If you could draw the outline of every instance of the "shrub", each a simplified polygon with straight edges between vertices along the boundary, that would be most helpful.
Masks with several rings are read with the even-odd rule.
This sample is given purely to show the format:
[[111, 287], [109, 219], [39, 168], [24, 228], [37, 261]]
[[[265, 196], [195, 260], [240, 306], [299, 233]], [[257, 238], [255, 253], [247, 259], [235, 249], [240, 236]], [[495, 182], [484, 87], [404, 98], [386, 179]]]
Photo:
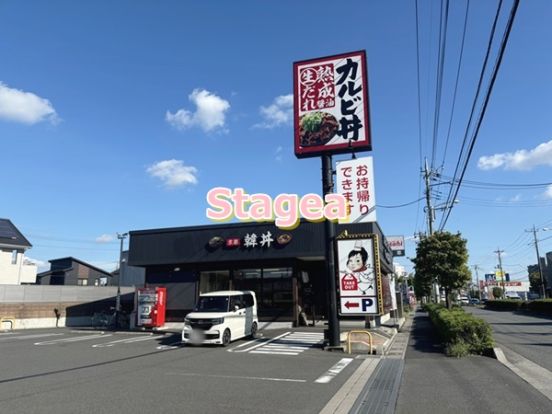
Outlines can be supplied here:
[[511, 300], [506, 299], [502, 300], [490, 300], [486, 302], [485, 308], [490, 310], [505, 311], [516, 311], [521, 309], [526, 306], [525, 302], [520, 300]]
[[489, 324], [483, 320], [465, 312], [459, 307], [449, 310], [441, 306], [433, 305], [425, 308], [428, 310], [430, 318], [437, 329], [441, 338], [445, 344], [447, 355], [456, 356], [460, 357], [469, 354], [483, 354], [488, 352], [494, 345], [491, 328]]
[[529, 302], [528, 301], [527, 308], [531, 311], [545, 313], [552, 313], [552, 299], [540, 299], [542, 300], [537, 300]]

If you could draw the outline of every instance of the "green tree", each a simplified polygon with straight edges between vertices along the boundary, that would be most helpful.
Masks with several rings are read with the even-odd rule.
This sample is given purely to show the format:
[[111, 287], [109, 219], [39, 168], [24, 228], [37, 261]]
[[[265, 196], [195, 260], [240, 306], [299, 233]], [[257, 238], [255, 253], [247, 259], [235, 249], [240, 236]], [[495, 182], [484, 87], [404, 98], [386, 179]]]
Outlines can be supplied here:
[[468, 260], [467, 241], [461, 237], [460, 233], [454, 234], [447, 232], [437, 232], [430, 236], [422, 238], [418, 244], [416, 252], [416, 258], [412, 259], [417, 278], [419, 276], [424, 282], [424, 286], [429, 280], [429, 284], [436, 282], [445, 289], [447, 307], [451, 307], [450, 295], [452, 291], [466, 286], [471, 279], [471, 274], [467, 264]]
[[493, 297], [496, 299], [499, 299], [503, 297], [503, 293], [504, 293], [502, 288], [500, 287], [493, 287], [492, 290]]
[[[530, 290], [533, 292], [541, 294], [541, 280], [538, 265], [530, 265], [526, 268], [528, 268], [530, 286]], [[543, 280], [545, 288], [546, 290], [547, 284], [547, 278], [545, 278], [543, 273]]]
[[427, 276], [422, 274], [416, 273], [413, 278], [413, 282], [414, 294], [420, 301], [423, 297], [430, 296], [431, 292], [432, 282]]

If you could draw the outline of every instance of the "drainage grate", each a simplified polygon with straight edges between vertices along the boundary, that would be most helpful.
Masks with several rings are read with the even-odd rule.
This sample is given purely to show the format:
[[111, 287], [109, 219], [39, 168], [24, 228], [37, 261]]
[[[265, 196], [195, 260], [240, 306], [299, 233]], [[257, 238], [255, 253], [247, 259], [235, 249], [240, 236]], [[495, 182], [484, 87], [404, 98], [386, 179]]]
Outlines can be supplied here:
[[355, 403], [349, 413], [354, 414], [360, 413], [365, 414], [390, 414], [394, 413], [401, 379], [404, 366], [404, 360], [391, 358], [381, 360], [376, 371], [365, 386], [360, 396]]

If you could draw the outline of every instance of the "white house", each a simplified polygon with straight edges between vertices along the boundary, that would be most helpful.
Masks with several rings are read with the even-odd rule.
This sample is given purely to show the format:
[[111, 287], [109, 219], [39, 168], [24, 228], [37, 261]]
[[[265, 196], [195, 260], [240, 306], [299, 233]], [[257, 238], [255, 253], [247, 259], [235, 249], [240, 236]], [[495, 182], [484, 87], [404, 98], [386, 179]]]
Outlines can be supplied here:
[[36, 282], [37, 270], [37, 266], [29, 261], [25, 257], [25, 251], [33, 246], [29, 242], [13, 224], [9, 219], [0, 219], [0, 284], [18, 285], [25, 284], [33, 284]]

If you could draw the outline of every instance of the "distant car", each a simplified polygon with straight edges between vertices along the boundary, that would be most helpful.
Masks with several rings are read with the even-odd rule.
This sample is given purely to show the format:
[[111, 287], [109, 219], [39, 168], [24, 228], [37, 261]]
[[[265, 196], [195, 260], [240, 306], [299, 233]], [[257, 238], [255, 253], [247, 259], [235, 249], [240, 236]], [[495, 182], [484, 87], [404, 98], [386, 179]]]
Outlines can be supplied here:
[[459, 300], [462, 305], [467, 305], [471, 302], [470, 301], [468, 297], [464, 295], [463, 295], [459, 297]]
[[477, 298], [472, 298], [469, 300], [469, 304], [474, 305], [478, 305], [480, 304], [480, 300]]
[[521, 300], [521, 297], [515, 292], [506, 292], [505, 294], [505, 298], [507, 299], [514, 300]]

